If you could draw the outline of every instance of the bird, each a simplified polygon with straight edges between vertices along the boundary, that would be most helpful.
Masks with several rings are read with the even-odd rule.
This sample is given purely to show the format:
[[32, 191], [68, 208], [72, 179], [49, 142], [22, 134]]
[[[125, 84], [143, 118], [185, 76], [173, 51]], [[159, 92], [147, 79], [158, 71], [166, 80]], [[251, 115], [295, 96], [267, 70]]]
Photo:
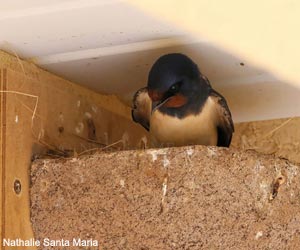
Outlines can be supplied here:
[[154, 146], [160, 147], [169, 146], [202, 145], [210, 146], [229, 147], [234, 130], [234, 126], [230, 110], [224, 97], [213, 89], [208, 78], [201, 73], [196, 63], [186, 55], [179, 53], [164, 54], [156, 60], [149, 72], [148, 77], [147, 86], [140, 89], [134, 94], [131, 113], [133, 121], [141, 125], [150, 132], [150, 136]]

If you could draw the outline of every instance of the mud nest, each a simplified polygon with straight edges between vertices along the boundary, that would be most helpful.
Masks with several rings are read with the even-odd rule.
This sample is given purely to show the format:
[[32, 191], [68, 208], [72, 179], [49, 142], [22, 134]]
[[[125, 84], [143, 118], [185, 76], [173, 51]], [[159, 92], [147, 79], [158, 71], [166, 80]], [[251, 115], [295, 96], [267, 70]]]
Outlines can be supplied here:
[[[196, 146], [188, 147], [138, 151], [124, 151], [112, 153], [99, 153], [78, 158], [54, 160], [38, 160], [33, 163], [31, 173], [31, 217], [35, 238], [42, 241], [46, 238], [55, 240], [62, 239], [71, 241], [75, 239], [87, 240], [91, 239], [98, 242], [98, 246], [83, 246], [82, 249], [196, 249], [300, 249], [300, 188], [299, 167], [284, 160], [265, 155], [221, 148]], [[41, 245], [39, 249], [50, 249], [51, 247]], [[79, 249], [71, 244], [67, 249]], [[51, 249], [63, 249], [63, 247], [56, 246]]]

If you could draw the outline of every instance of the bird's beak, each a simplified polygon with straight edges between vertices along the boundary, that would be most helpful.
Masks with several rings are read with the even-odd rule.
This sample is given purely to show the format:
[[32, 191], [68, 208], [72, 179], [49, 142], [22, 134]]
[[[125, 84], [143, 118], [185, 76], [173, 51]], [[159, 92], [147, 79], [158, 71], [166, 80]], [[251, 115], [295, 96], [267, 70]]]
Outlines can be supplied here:
[[148, 94], [151, 99], [152, 103], [152, 109], [151, 113], [152, 113], [167, 102], [169, 99], [170, 98], [164, 99], [163, 98], [163, 94], [158, 92], [154, 90], [148, 90]]
[[152, 112], [151, 110], [152, 113], [157, 109], [161, 106], [160, 105], [161, 101], [152, 101], [152, 110], [151, 108]]
[[165, 104], [170, 98], [170, 97], [166, 99], [161, 101], [152, 101], [152, 109], [151, 114], [156, 110]]

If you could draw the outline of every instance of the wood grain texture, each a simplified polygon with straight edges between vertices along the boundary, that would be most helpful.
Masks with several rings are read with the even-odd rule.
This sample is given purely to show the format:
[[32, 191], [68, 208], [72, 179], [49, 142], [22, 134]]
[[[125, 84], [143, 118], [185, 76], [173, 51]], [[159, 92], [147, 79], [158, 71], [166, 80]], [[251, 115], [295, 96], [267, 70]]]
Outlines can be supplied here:
[[[0, 239], [2, 243], [5, 228], [4, 226], [5, 224], [3, 213], [4, 215], [4, 170], [3, 172], [5, 165], [5, 139], [5, 131], [6, 133], [5, 118], [6, 94], [3, 92], [6, 88], [3, 69], [0, 69], [0, 121], [0, 178], [1, 182], [0, 187], [0, 199], [1, 203], [0, 210]], [[0, 249], [2, 249], [2, 244], [0, 244]]]
[[[74, 87], [83, 94], [91, 93], [91, 91], [83, 87], [80, 87], [76, 84], [72, 82], [62, 78], [38, 67], [38, 66], [31, 62], [22, 60], [5, 52], [0, 50], [0, 68], [8, 68], [20, 73], [21, 73], [25, 76], [39, 81], [40, 80], [48, 84], [55, 84], [56, 86], [68, 84], [69, 88]], [[117, 97], [113, 95], [95, 94], [98, 98], [98, 104], [105, 109], [112, 112], [129, 119], [131, 119], [131, 110], [128, 106], [124, 105]]]

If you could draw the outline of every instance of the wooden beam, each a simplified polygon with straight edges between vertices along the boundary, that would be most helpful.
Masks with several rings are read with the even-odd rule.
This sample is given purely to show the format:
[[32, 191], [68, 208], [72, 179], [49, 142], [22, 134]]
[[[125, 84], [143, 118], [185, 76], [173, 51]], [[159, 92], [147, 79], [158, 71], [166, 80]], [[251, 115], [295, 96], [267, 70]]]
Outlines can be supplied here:
[[[5, 134], [6, 130], [5, 115], [5, 111], [6, 103], [5, 105], [6, 98], [6, 94], [2, 91], [5, 91], [6, 86], [4, 84], [4, 77], [3, 70], [0, 69], [0, 178], [1, 182], [0, 189], [0, 199], [1, 203], [0, 210], [0, 218], [1, 222], [0, 231], [0, 240], [2, 243], [4, 234], [5, 226], [4, 228], [5, 223], [3, 213], [4, 215], [4, 174], [5, 154], [5, 150], [4, 152], [5, 146]], [[0, 249], [2, 249], [2, 244], [0, 244]]]

